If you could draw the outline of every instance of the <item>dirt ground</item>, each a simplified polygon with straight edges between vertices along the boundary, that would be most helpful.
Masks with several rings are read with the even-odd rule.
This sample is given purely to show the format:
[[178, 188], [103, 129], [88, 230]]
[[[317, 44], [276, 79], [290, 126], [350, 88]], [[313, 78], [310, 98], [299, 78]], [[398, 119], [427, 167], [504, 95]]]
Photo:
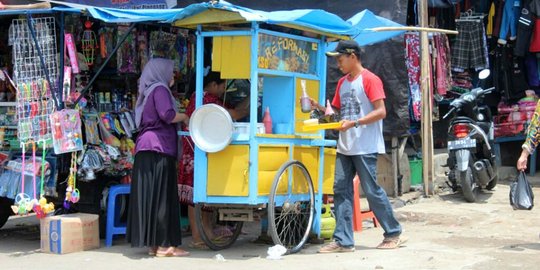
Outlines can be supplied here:
[[[146, 249], [133, 249], [122, 239], [116, 239], [114, 247], [63, 255], [44, 254], [39, 251], [39, 227], [34, 217], [11, 219], [5, 227], [0, 230], [0, 270], [40, 269], [44, 270], [81, 269], [232, 269], [429, 269], [474, 269], [479, 270], [540, 269], [540, 205], [530, 211], [514, 211], [508, 203], [509, 183], [502, 183], [494, 192], [482, 193], [482, 202], [474, 204], [465, 203], [459, 194], [444, 194], [430, 198], [418, 198], [411, 193], [401, 199], [408, 200], [406, 205], [396, 209], [396, 215], [404, 227], [404, 235], [410, 239], [405, 246], [397, 250], [377, 250], [373, 248], [382, 240], [382, 229], [373, 227], [371, 222], [365, 222], [364, 230], [356, 235], [356, 252], [344, 254], [317, 254], [318, 245], [309, 245], [300, 253], [283, 257], [280, 261], [266, 259], [267, 245], [252, 243], [259, 233], [257, 224], [252, 224], [232, 248], [218, 252], [190, 250], [193, 256], [186, 258], [154, 258], [145, 254]], [[215, 260], [216, 254], [221, 254], [226, 261]], [[535, 192], [540, 198], [540, 186], [536, 186]], [[183, 243], [190, 243], [189, 236]]]

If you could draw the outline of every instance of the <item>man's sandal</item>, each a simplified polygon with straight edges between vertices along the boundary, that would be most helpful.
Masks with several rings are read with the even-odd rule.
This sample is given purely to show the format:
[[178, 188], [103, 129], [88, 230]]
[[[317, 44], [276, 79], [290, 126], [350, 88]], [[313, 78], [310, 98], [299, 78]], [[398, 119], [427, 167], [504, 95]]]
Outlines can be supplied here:
[[407, 242], [408, 239], [403, 237], [398, 237], [400, 236], [397, 237], [385, 238], [382, 243], [377, 246], [377, 249], [396, 249], [400, 247]]

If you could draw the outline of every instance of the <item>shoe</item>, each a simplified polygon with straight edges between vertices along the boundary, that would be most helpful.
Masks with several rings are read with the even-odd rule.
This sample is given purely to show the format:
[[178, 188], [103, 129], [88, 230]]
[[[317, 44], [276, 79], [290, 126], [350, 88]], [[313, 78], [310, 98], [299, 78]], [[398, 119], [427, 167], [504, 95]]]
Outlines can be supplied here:
[[322, 247], [318, 252], [321, 253], [339, 253], [354, 252], [356, 248], [352, 247], [344, 247], [340, 245], [340, 244], [336, 242], [332, 242]]

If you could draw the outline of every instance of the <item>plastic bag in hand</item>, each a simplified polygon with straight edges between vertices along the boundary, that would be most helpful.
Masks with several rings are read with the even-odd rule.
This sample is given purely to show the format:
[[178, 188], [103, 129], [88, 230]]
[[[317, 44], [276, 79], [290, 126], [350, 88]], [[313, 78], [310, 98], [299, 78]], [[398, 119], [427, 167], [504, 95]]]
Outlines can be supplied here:
[[518, 177], [516, 182], [511, 183], [510, 188], [510, 203], [515, 210], [531, 210], [534, 205], [534, 195], [530, 184], [528, 181], [524, 172], [521, 172]]

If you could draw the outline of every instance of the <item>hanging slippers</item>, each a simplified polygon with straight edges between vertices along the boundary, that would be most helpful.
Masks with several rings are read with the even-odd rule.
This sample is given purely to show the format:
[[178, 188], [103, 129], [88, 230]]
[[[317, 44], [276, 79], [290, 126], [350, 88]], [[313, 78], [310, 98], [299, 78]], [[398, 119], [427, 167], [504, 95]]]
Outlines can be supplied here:
[[377, 249], [395, 249], [399, 248], [404, 244], [406, 243], [408, 239], [404, 237], [396, 236], [398, 237], [385, 238], [382, 243], [377, 246]]
[[181, 249], [175, 247], [163, 248], [159, 247], [156, 253], [156, 257], [186, 257], [190, 255], [190, 253]]

